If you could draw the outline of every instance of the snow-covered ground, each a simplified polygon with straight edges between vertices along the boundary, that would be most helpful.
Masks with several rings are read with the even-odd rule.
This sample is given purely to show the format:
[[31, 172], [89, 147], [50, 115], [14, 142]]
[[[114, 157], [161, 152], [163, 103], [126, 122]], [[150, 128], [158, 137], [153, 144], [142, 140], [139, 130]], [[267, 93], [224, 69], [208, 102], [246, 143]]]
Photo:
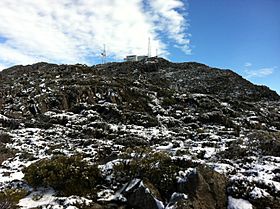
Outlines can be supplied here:
[[[163, 125], [155, 127], [147, 128], [138, 125], [112, 124], [108, 124], [107, 133], [113, 133], [120, 136], [136, 136], [149, 142], [158, 138], [159, 143], [155, 143], [151, 149], [168, 152], [174, 158], [178, 157], [195, 160], [203, 164], [207, 164], [220, 173], [225, 174], [232, 182], [239, 181], [246, 183], [255, 185], [249, 192], [251, 199], [272, 196], [280, 192], [280, 183], [274, 180], [276, 175], [280, 175], [272, 171], [280, 168], [280, 157], [256, 155], [250, 156], [250, 162], [242, 161], [242, 159], [229, 159], [227, 160], [218, 158], [218, 153], [227, 149], [227, 144], [238, 140], [239, 145], [246, 149], [248, 140], [245, 136], [236, 137], [232, 135], [222, 136], [218, 133], [226, 127], [216, 125], [214, 126], [204, 126], [202, 133], [193, 132], [193, 138], [182, 137], [177, 133]], [[8, 159], [1, 164], [0, 169], [0, 186], [2, 189], [13, 186], [26, 186], [23, 179], [24, 175], [22, 171], [23, 168], [40, 159], [49, 158], [56, 154], [61, 153], [68, 156], [74, 155], [78, 153], [82, 153], [86, 154], [89, 161], [94, 161], [97, 151], [105, 146], [109, 146], [115, 151], [121, 153], [121, 145], [114, 144], [112, 140], [94, 139], [94, 143], [86, 146], [81, 143], [84, 139], [69, 137], [78, 130], [86, 129], [90, 127], [92, 123], [90, 120], [96, 112], [77, 114], [66, 112], [62, 113], [46, 112], [45, 115], [51, 118], [60, 119], [66, 119], [68, 122], [64, 125], [57, 124], [48, 129], [36, 128], [23, 128], [7, 131], [13, 140], [5, 145], [9, 148], [17, 150], [15, 157]], [[55, 192], [50, 189], [42, 189], [35, 189], [26, 197], [20, 200], [19, 205], [22, 208], [29, 208], [41, 206], [48, 208], [65, 208], [72, 209], [77, 208], [70, 204], [76, 201], [82, 201], [81, 197], [55, 197]], [[229, 197], [229, 209], [250, 209], [250, 203], [245, 200]], [[180, 151], [186, 151], [184, 155], [179, 156], [175, 155]], [[272, 188], [275, 193], [270, 195]], [[174, 140], [163, 140], [172, 138]], [[30, 157], [25, 158], [23, 154]], [[109, 199], [113, 197], [104, 196]], [[0, 117], [5, 119], [5, 115]]]
[[[110, 68], [108, 72], [79, 66], [50, 66], [48, 70], [44, 69], [48, 64], [42, 63], [33, 71], [36, 79], [26, 71], [22, 76], [14, 77], [7, 73], [8, 77], [0, 85], [5, 91], [1, 89], [0, 108], [0, 134], [6, 134], [10, 135], [10, 141], [3, 143], [2, 146], [12, 151], [12, 156], [4, 160], [0, 166], [0, 190], [13, 189], [24, 189], [29, 194], [20, 200], [18, 206], [23, 209], [27, 209], [37, 207], [47, 209], [76, 209], [78, 204], [90, 204], [92, 200], [77, 196], [61, 197], [51, 188], [33, 188], [24, 181], [24, 168], [41, 159], [50, 159], [54, 156], [61, 155], [69, 156], [80, 155], [90, 164], [98, 162], [103, 175], [108, 182], [113, 181], [112, 170], [114, 166], [121, 162], [121, 156], [125, 154], [126, 148], [147, 147], [153, 151], [166, 153], [174, 160], [179, 159], [207, 165], [228, 178], [228, 209], [251, 209], [256, 202], [261, 199], [280, 198], [280, 167], [279, 142], [280, 132], [279, 128], [280, 110], [279, 101], [255, 102], [240, 101], [236, 99], [221, 98], [226, 93], [221, 90], [222, 94], [191, 93], [187, 91], [194, 85], [199, 86], [201, 80], [208, 67], [198, 75], [192, 68], [193, 62], [186, 68], [173, 69], [168, 67], [158, 72], [145, 73], [137, 75], [129, 72], [121, 76], [114, 68]], [[107, 185], [97, 189], [97, 199], [101, 201], [120, 199], [125, 201], [115, 185], [111, 187]], [[177, 173], [176, 180], [186, 182], [189, 172], [195, 172], [194, 168], [186, 168]], [[236, 88], [237, 93], [227, 92], [234, 98], [247, 91], [251, 88], [256, 91], [250, 84], [246, 83], [245, 89], [240, 88], [241, 83]], [[209, 77], [220, 75], [223, 71], [219, 71]], [[188, 194], [176, 194], [187, 199]], [[157, 200], [158, 206], [163, 208], [161, 200]], [[164, 75], [162, 80], [158, 78], [158, 73]], [[164, 203], [168, 209], [173, 207]], [[188, 78], [187, 72], [193, 78]], [[177, 74], [182, 77], [176, 79]], [[195, 78], [197, 83], [193, 83]]]

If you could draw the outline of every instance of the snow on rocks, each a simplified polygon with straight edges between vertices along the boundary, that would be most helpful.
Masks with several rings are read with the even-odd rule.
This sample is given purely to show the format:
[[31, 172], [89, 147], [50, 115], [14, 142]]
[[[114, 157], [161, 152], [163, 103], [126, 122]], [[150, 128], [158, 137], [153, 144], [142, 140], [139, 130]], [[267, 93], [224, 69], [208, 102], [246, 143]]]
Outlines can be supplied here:
[[252, 204], [248, 201], [243, 199], [237, 199], [230, 196], [228, 198], [228, 205], [227, 209], [253, 209], [253, 208]]
[[250, 198], [254, 199], [258, 199], [263, 197], [267, 197], [271, 195], [268, 193], [263, 189], [261, 189], [257, 187], [255, 187], [250, 193]]
[[183, 171], [179, 171], [177, 178], [177, 183], [183, 183], [187, 181], [188, 180], [188, 176], [191, 175], [193, 175], [197, 173], [196, 168], [188, 168], [187, 170]]
[[5, 116], [0, 114], [0, 120], [4, 120], [5, 121], [9, 120], [8, 117]]
[[[166, 60], [159, 69], [148, 69], [136, 63], [122, 63], [116, 64], [108, 63], [109, 68], [105, 70], [107, 65], [88, 67], [80, 65], [70, 66], [64, 65], [60, 66], [43, 63], [20, 68], [24, 73], [20, 76], [15, 77], [14, 69], [10, 75], [6, 70], [7, 75], [1, 83], [0, 93], [4, 96], [0, 102], [0, 129], [11, 136], [11, 141], [1, 146], [16, 153], [4, 161], [0, 167], [0, 186], [1, 192], [15, 183], [24, 184], [22, 169], [34, 162], [57, 155], [81, 155], [86, 162], [93, 163], [97, 162], [107, 184], [97, 188], [98, 201], [115, 201], [123, 197], [117, 192], [119, 185], [107, 186], [115, 180], [111, 170], [122, 160], [120, 156], [129, 148], [140, 146], [146, 146], [154, 152], [164, 152], [171, 156], [172, 162], [182, 162], [186, 167], [174, 175], [179, 183], [185, 183], [197, 169], [188, 167], [190, 162], [195, 165], [206, 164], [216, 171], [227, 176], [231, 184], [228, 189], [233, 193], [229, 200], [229, 209], [253, 208], [246, 200], [232, 198], [238, 196], [245, 199], [249, 197], [253, 200], [269, 197], [278, 197], [280, 189], [279, 173], [280, 161], [277, 152], [263, 154], [257, 140], [251, 140], [248, 135], [256, 132], [279, 133], [279, 102], [270, 101], [269, 97], [278, 99], [273, 92], [248, 84], [243, 92], [243, 80], [234, 91], [229, 85], [230, 79], [222, 88], [212, 88], [213, 82], [210, 78], [217, 76], [221, 79], [232, 74], [227, 71], [213, 71], [209, 67], [192, 63], [186, 63], [176, 70], [175, 64], [169, 65]], [[22, 208], [39, 207], [50, 209], [76, 209], [74, 202], [82, 200], [81, 197], [56, 197], [54, 191], [41, 190], [33, 191], [29, 195], [21, 200], [19, 204]], [[144, 196], [152, 192], [139, 180], [131, 181], [127, 190], [134, 189]], [[155, 197], [151, 200], [156, 208], [164, 208], [162, 201]], [[254, 95], [251, 102], [243, 100], [243, 96], [248, 97], [247, 92]], [[188, 194], [174, 193], [174, 200], [178, 197], [188, 198]], [[131, 74], [130, 64], [137, 65], [138, 71]], [[275, 140], [268, 143], [270, 149], [278, 146]], [[267, 102], [254, 100], [261, 95]], [[123, 72], [118, 70], [124, 65], [128, 65]], [[28, 108], [36, 108], [35, 115]], [[20, 124], [13, 125], [14, 121]], [[205, 75], [212, 72], [211, 76]], [[136, 81], [140, 76], [141, 80]]]

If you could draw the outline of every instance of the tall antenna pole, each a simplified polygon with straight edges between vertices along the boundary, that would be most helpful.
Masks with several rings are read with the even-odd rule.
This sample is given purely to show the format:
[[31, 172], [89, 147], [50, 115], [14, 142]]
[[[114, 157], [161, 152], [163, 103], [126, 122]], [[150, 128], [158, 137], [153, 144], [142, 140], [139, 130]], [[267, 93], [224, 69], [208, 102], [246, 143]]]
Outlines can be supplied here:
[[149, 36], [148, 43], [148, 58], [151, 57], [151, 47], [150, 38]]
[[107, 58], [106, 49], [106, 45], [104, 44], [103, 52], [101, 54], [102, 60], [102, 64], [105, 64], [106, 62], [106, 56]]

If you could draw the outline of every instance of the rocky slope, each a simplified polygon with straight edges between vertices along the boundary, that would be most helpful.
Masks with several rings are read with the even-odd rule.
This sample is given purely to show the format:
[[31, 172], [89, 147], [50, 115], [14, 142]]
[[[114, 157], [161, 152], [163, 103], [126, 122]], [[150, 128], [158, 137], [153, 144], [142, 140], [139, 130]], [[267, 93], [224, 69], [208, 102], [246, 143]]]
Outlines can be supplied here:
[[172, 63], [160, 58], [152, 58], [145, 62], [111, 63], [89, 67], [84, 65], [60, 65], [41, 63], [25, 66], [16, 66], [0, 72], [0, 164], [0, 208], [14, 208], [16, 204], [21, 208], [92, 208], [136, 208], [140, 209], [219, 208], [272, 208], [280, 209], [280, 96], [263, 86], [256, 86], [229, 70], [215, 69], [199, 63]]

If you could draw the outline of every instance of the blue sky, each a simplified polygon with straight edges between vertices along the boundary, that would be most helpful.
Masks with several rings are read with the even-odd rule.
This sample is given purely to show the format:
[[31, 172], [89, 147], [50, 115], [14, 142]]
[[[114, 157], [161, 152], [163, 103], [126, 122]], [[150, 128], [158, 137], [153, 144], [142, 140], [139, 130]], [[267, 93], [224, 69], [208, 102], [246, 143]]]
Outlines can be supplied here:
[[188, 32], [192, 34], [190, 47], [192, 51], [191, 55], [184, 55], [178, 52], [180, 56], [175, 52], [171, 57], [172, 60], [181, 61], [187, 60], [201, 62], [211, 66], [222, 68], [231, 69], [253, 82], [253, 83], [266, 85], [280, 94], [280, 0], [190, 0], [187, 2], [188, 8], [188, 20], [190, 25]]
[[41, 61], [56, 63], [84, 63], [91, 65], [101, 62], [100, 54], [105, 43], [109, 61], [121, 61], [125, 55], [134, 54], [142, 55], [147, 53], [148, 37], [151, 40], [153, 56], [158, 49], [158, 54], [175, 62], [196, 61], [211, 66], [233, 70], [254, 83], [266, 85], [280, 93], [280, 61], [279, 57], [280, 47], [280, 0], [274, 0], [101, 0], [62, 0], [58, 1], [48, 0], [28, 0], [22, 1], [0, 0], [0, 70], [18, 64], [30, 64]]

